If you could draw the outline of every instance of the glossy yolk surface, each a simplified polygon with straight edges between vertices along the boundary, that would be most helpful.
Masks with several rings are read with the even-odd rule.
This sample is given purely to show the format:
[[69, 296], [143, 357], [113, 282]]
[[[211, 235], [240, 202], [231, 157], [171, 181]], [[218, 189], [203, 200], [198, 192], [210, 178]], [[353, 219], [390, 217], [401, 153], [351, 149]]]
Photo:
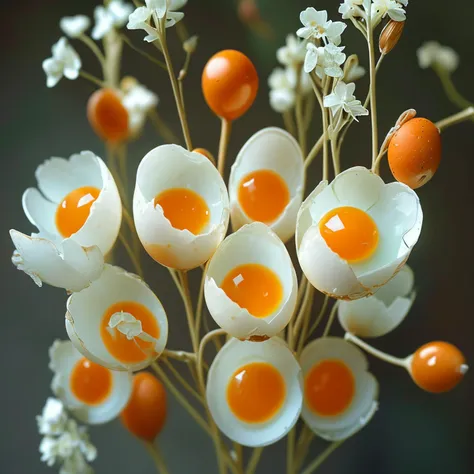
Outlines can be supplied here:
[[143, 341], [137, 337], [130, 340], [123, 334], [116, 330], [111, 330], [108, 325], [112, 315], [121, 311], [131, 314], [142, 323], [142, 330], [153, 338], [158, 339], [160, 335], [160, 329], [151, 311], [143, 305], [139, 303], [131, 301], [123, 301], [111, 305], [105, 312], [102, 319], [100, 331], [102, 340], [110, 354], [122, 363], [137, 363], [147, 359], [152, 350], [153, 343]]
[[286, 389], [284, 379], [278, 370], [268, 363], [254, 362], [241, 367], [233, 374], [227, 387], [227, 400], [230, 408], [234, 415], [241, 420], [248, 423], [262, 423], [267, 421], [277, 414], [284, 402], [286, 394]]
[[355, 391], [355, 382], [353, 374], [345, 364], [336, 360], [325, 360], [315, 365], [308, 373], [305, 380], [305, 400], [309, 408], [314, 412], [322, 416], [335, 416], [340, 414], [348, 408], [353, 399]]
[[281, 302], [283, 295], [283, 287], [278, 276], [273, 271], [262, 265], [258, 264], [246, 264], [235, 267], [227, 274], [222, 282], [221, 287], [229, 298], [243, 308], [247, 309], [252, 316], [264, 318], [274, 312]]
[[156, 197], [154, 202], [155, 206], [160, 205], [163, 209], [165, 217], [170, 221], [172, 226], [177, 229], [182, 230], [186, 229], [194, 234], [199, 234], [208, 224], [210, 217], [210, 211], [204, 199], [198, 194], [190, 189], [182, 188], [172, 188], [161, 193]]
[[276, 220], [284, 210], [290, 201], [290, 194], [286, 184], [282, 178], [276, 173], [270, 170], [257, 170], [249, 174], [242, 179], [239, 185], [238, 194], [238, 200], [244, 211], [252, 220], [266, 223], [270, 223]]
[[89, 216], [90, 210], [93, 203], [100, 195], [100, 191], [98, 188], [90, 186], [78, 188], [68, 194], [58, 206], [56, 213], [56, 225], [59, 232], [63, 237], [67, 238], [79, 231], [86, 221]]
[[379, 236], [377, 227], [373, 219], [365, 212], [357, 208], [346, 206], [333, 209], [326, 214], [321, 220], [319, 224], [320, 231], [322, 236], [331, 250], [337, 254], [343, 259], [349, 262], [356, 262], [361, 261], [369, 257], [373, 254], [377, 247]]
[[75, 365], [72, 370], [70, 378], [70, 387], [73, 394], [82, 402], [89, 405], [95, 405], [99, 404], [105, 400], [109, 394], [112, 388], [112, 375], [110, 370], [85, 358], [81, 358]]

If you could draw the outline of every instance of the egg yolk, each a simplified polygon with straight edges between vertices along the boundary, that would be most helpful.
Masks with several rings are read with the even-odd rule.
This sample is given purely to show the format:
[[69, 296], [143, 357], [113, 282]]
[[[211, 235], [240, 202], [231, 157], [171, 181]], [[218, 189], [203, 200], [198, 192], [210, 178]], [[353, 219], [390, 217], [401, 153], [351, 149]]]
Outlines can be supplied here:
[[352, 402], [355, 391], [355, 381], [352, 373], [344, 363], [336, 360], [325, 360], [313, 366], [306, 376], [305, 383], [305, 400], [311, 411], [322, 416], [335, 416], [340, 414], [346, 410]]
[[281, 408], [284, 402], [286, 394], [286, 389], [284, 379], [278, 370], [270, 364], [261, 362], [254, 362], [241, 367], [234, 372], [227, 387], [227, 401], [230, 408], [234, 415], [241, 420], [248, 423], [262, 423], [271, 419]]
[[270, 170], [263, 169], [252, 172], [243, 178], [240, 183], [238, 190], [238, 200], [243, 210], [250, 219], [268, 224], [276, 220], [284, 210], [290, 201], [290, 194], [287, 186], [283, 179], [276, 173]]
[[222, 282], [221, 287], [228, 297], [242, 308], [247, 309], [251, 315], [263, 318], [273, 313], [279, 305], [283, 296], [283, 287], [278, 277], [273, 271], [262, 265], [258, 264], [245, 264], [236, 267], [227, 274]]
[[90, 210], [93, 203], [100, 195], [100, 191], [98, 188], [90, 186], [84, 186], [76, 189], [68, 194], [58, 206], [56, 213], [56, 225], [59, 232], [63, 237], [67, 238], [79, 231], [86, 221], [89, 216]]
[[154, 204], [162, 207], [164, 215], [170, 222], [173, 227], [180, 230], [186, 229], [194, 234], [199, 234], [208, 224], [210, 217], [210, 211], [204, 199], [198, 194], [190, 189], [182, 188], [173, 188], [164, 191], [155, 197]]
[[337, 254], [343, 259], [349, 262], [358, 262], [366, 259], [374, 253], [377, 247], [379, 238], [378, 230], [375, 222], [367, 213], [357, 208], [346, 206], [333, 209], [326, 214], [321, 220], [319, 224], [320, 232], [330, 249]]
[[152, 349], [153, 343], [144, 341], [137, 337], [130, 340], [123, 334], [117, 330], [110, 330], [109, 323], [111, 316], [122, 311], [132, 315], [141, 322], [143, 331], [155, 339], [158, 339], [160, 335], [160, 329], [151, 311], [143, 305], [139, 303], [130, 301], [123, 301], [111, 305], [105, 312], [102, 319], [100, 331], [102, 340], [110, 354], [122, 363], [137, 363], [147, 359]]
[[110, 370], [85, 358], [81, 358], [75, 365], [72, 370], [70, 378], [70, 387], [73, 394], [82, 402], [89, 405], [97, 405], [103, 402], [108, 396], [112, 387], [112, 375]]

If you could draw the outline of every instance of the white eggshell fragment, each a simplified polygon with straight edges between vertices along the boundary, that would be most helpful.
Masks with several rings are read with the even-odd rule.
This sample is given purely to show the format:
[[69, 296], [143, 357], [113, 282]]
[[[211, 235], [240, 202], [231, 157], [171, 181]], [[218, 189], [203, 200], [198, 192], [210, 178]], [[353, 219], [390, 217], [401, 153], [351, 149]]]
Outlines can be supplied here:
[[231, 169], [229, 181], [229, 190], [232, 226], [234, 231], [254, 221], [245, 212], [240, 204], [238, 194], [240, 183], [249, 173], [259, 170], [269, 170], [274, 172], [286, 183], [290, 196], [290, 200], [286, 207], [275, 221], [266, 223], [280, 238], [285, 243], [295, 234], [296, 218], [303, 199], [303, 192], [305, 175], [304, 166], [304, 159], [300, 147], [292, 135], [282, 129], [274, 127], [270, 127], [261, 130], [255, 134], [248, 140], [239, 153]]
[[[285, 436], [296, 423], [300, 415], [303, 400], [302, 389], [301, 369], [293, 354], [282, 340], [277, 337], [264, 342], [256, 343], [234, 339], [229, 340], [218, 353], [211, 366], [208, 375], [206, 391], [207, 402], [211, 414], [219, 429], [232, 440], [245, 446], [253, 447], [266, 446], [274, 443]], [[227, 388], [233, 374], [241, 367], [254, 362], [261, 362], [267, 363], [277, 369], [284, 380], [286, 389], [285, 399], [281, 408], [271, 419], [263, 423], [245, 423], [233, 414], [227, 400]]]
[[300, 363], [305, 381], [308, 374], [313, 367], [326, 360], [338, 361], [344, 364], [351, 372], [354, 378], [355, 390], [353, 398], [349, 406], [340, 414], [333, 416], [323, 416], [313, 411], [305, 400], [302, 410], [302, 417], [310, 429], [319, 436], [330, 441], [337, 441], [350, 437], [365, 426], [372, 418], [378, 407], [378, 384], [375, 378], [368, 370], [368, 362], [363, 352], [352, 344], [340, 338], [332, 337], [324, 337], [313, 341], [305, 347], [300, 358]]
[[[229, 202], [225, 184], [217, 170], [207, 158], [197, 152], [190, 152], [177, 145], [162, 145], [150, 151], [143, 159], [139, 165], [133, 202], [134, 219], [138, 235], [147, 253], [156, 261], [165, 266], [176, 269], [192, 269], [205, 263], [212, 255], [225, 236], [229, 220]], [[155, 205], [155, 199], [160, 193], [173, 188], [187, 188], [199, 194], [205, 200], [210, 212], [210, 219], [206, 228], [200, 233], [196, 235], [186, 229], [182, 230], [174, 228], [164, 214], [161, 205]]]
[[371, 338], [382, 336], [390, 332], [400, 325], [408, 313], [415, 299], [415, 292], [413, 291], [414, 277], [412, 270], [406, 265], [399, 272], [399, 273], [373, 295], [354, 301], [340, 301], [338, 309], [338, 314], [339, 320], [342, 326], [346, 331], [358, 336]]
[[[160, 301], [141, 278], [118, 267], [109, 265], [105, 265], [104, 271], [99, 279], [95, 281], [86, 289], [70, 296], [67, 302], [66, 329], [71, 340], [75, 346], [84, 356], [93, 361], [113, 370], [132, 371], [140, 370], [146, 367], [162, 353], [166, 345], [168, 334], [168, 323], [165, 311]], [[108, 308], [117, 303], [130, 301], [143, 305], [152, 313], [159, 328], [159, 336], [153, 343], [153, 350], [147, 352], [145, 360], [135, 363], [125, 363], [119, 360], [110, 353], [102, 339], [100, 330], [103, 318]], [[140, 332], [141, 324], [133, 337], [142, 338], [144, 333]]]
[[[385, 184], [380, 177], [363, 167], [354, 167], [339, 174], [330, 185], [324, 181], [315, 189], [303, 203], [298, 214], [296, 236], [296, 241], [298, 258], [303, 271], [312, 285], [322, 292], [336, 298], [352, 300], [373, 294], [393, 277], [403, 266], [417, 241], [421, 231], [423, 216], [419, 200], [415, 192], [399, 182]], [[350, 263], [331, 250], [322, 236], [319, 227], [319, 222], [330, 211], [341, 206], [349, 206], [363, 210], [373, 219], [377, 227], [379, 238], [377, 248], [371, 256], [362, 261]]]
[[[288, 323], [293, 315], [297, 300], [298, 286], [295, 270], [287, 250], [283, 243], [273, 231], [263, 223], [256, 222], [244, 226], [236, 232], [227, 237], [219, 247], [207, 266], [204, 288], [205, 300], [210, 313], [217, 324], [231, 335], [239, 339], [253, 339], [257, 340], [277, 335]], [[273, 313], [265, 317], [256, 317], [230, 299], [220, 286], [228, 273], [237, 266], [252, 263], [263, 265], [274, 272], [278, 277], [283, 287], [283, 297], [281, 302]]]

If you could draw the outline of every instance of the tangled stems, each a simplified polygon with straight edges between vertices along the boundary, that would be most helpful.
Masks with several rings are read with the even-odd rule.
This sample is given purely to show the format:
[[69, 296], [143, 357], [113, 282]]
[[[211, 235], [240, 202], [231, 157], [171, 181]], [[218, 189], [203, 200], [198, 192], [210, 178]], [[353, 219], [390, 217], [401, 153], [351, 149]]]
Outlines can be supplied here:
[[372, 135], [372, 164], [374, 164], [378, 155], [378, 130], [377, 115], [376, 92], [376, 71], [375, 56], [373, 32], [372, 16], [370, 12], [367, 15], [367, 37], [369, 53], [370, 86], [370, 101], [371, 113]]
[[316, 471], [319, 467], [330, 455], [334, 451], [342, 444], [344, 440], [334, 442], [327, 447], [326, 450], [317, 457], [301, 474], [311, 474]]

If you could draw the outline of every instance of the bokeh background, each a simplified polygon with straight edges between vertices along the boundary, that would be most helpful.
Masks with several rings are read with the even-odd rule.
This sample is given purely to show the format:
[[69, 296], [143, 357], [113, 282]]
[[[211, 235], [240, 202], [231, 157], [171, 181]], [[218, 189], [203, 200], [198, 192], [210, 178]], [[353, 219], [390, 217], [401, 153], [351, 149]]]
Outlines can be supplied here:
[[[1, 52], [2, 56], [1, 116], [1, 199], [2, 313], [0, 321], [0, 474], [40, 474], [54, 472], [39, 461], [36, 417], [50, 393], [47, 349], [55, 338], [65, 338], [64, 319], [65, 292], [47, 286], [40, 288], [10, 264], [12, 246], [7, 230], [14, 227], [27, 233], [33, 231], [21, 208], [21, 195], [26, 188], [35, 185], [34, 170], [39, 163], [53, 155], [66, 157], [85, 148], [103, 155], [103, 146], [88, 126], [85, 113], [86, 101], [95, 88], [84, 80], [63, 80], [53, 90], [47, 90], [41, 64], [60, 35], [58, 23], [62, 16], [83, 13], [91, 16], [98, 0], [26, 0], [2, 4]], [[422, 236], [409, 262], [415, 270], [418, 296], [412, 312], [400, 328], [375, 342], [380, 348], [403, 357], [427, 341], [442, 339], [458, 344], [470, 361], [474, 360], [474, 322], [472, 308], [473, 265], [472, 180], [473, 173], [474, 125], [471, 121], [447, 130], [443, 135], [443, 163], [435, 178], [418, 192], [426, 215]], [[370, 358], [371, 368], [380, 381], [380, 411], [362, 432], [351, 439], [324, 464], [320, 472], [335, 474], [466, 474], [474, 472], [472, 451], [474, 383], [471, 373], [454, 392], [436, 397], [417, 389], [404, 371]], [[254, 108], [235, 125], [230, 148], [230, 162], [248, 137], [264, 126], [281, 124], [280, 118], [269, 109], [266, 79], [276, 63], [275, 53], [287, 34], [299, 28], [298, 13], [307, 6], [327, 8], [335, 17], [339, 0], [258, 0], [260, 13], [276, 32], [270, 40], [260, 37], [238, 19], [234, 0], [191, 0], [185, 9], [187, 29], [201, 38], [186, 85], [188, 112], [195, 144], [216, 152], [220, 123], [207, 109], [200, 90], [200, 74], [207, 59], [219, 49], [238, 48], [253, 58], [261, 78], [261, 88]], [[474, 101], [472, 85], [474, 30], [472, 26], [474, 4], [465, 0], [413, 0], [408, 7], [408, 18], [403, 38], [381, 69], [378, 84], [380, 128], [383, 134], [405, 108], [417, 108], [419, 115], [437, 120], [458, 111], [445, 97], [435, 73], [418, 69], [415, 52], [423, 41], [435, 39], [454, 48], [461, 56], [461, 66], [454, 76], [458, 88]], [[173, 474], [215, 473], [212, 444], [170, 396], [169, 420], [159, 440]], [[90, 430], [99, 452], [95, 467], [98, 474], [147, 474], [155, 471], [143, 447], [116, 422]], [[177, 132], [179, 125], [167, 76], [163, 71], [126, 48], [122, 72], [133, 75], [160, 95], [160, 112]], [[166, 271], [146, 258], [148, 280], [167, 307], [171, 327], [170, 348], [189, 345], [184, 312]], [[369, 120], [362, 118], [360, 125], [353, 126], [342, 154], [343, 165], [369, 164]], [[150, 126], [142, 140], [132, 145], [130, 155], [130, 176], [145, 153], [161, 142]], [[284, 443], [266, 449], [258, 472], [283, 473]], [[351, 26], [343, 36], [347, 53], [359, 52], [362, 64], [367, 66], [365, 44]], [[85, 70], [98, 74], [98, 68], [88, 51], [78, 44]], [[173, 30], [169, 34], [176, 65], [184, 58]], [[312, 186], [320, 177], [319, 166], [313, 166], [309, 174]], [[358, 86], [359, 96], [365, 96], [367, 84], [363, 79]], [[311, 446], [312, 458], [325, 444], [321, 442]], [[319, 136], [319, 123], [314, 123], [312, 141]], [[139, 45], [143, 34], [139, 32], [130, 35]], [[391, 178], [385, 165], [384, 177]]]

